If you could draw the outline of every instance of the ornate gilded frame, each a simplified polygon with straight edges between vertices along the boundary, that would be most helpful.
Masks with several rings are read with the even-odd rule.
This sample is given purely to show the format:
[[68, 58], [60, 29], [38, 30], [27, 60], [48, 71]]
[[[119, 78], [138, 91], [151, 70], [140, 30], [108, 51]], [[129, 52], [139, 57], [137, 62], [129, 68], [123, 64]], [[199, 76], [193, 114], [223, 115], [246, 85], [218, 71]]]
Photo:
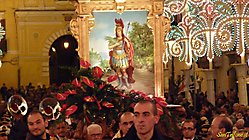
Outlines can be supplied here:
[[89, 51], [89, 34], [91, 30], [94, 26], [94, 22], [93, 11], [115, 11], [121, 13], [126, 10], [131, 10], [129, 11], [138, 10], [144, 10], [148, 11], [147, 22], [148, 26], [153, 29], [154, 39], [154, 70], [155, 80], [154, 78], [155, 84], [155, 96], [159, 96], [163, 97], [164, 93], [164, 86], [163, 65], [162, 58], [164, 47], [164, 40], [165, 34], [169, 31], [170, 27], [170, 23], [169, 19], [163, 15], [163, 0], [71, 0], [75, 7], [75, 11], [76, 17], [72, 19], [70, 23], [71, 31], [75, 37], [78, 41], [79, 46], [78, 53], [81, 59], [89, 61], [90, 60]]

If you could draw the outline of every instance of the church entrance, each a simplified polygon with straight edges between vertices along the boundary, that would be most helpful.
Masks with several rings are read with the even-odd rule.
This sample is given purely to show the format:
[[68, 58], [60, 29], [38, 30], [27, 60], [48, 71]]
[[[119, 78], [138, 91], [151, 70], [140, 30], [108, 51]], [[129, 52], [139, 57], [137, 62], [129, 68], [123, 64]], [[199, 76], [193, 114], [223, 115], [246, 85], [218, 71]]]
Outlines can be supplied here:
[[49, 52], [49, 67], [50, 81], [50, 85], [54, 84], [59, 85], [62, 83], [66, 83], [71, 82], [71, 81], [73, 78], [73, 72], [78, 70], [79, 68], [79, 58], [78, 53], [76, 50], [78, 47], [78, 43], [76, 39], [71, 35], [64, 35], [55, 40], [51, 46]]

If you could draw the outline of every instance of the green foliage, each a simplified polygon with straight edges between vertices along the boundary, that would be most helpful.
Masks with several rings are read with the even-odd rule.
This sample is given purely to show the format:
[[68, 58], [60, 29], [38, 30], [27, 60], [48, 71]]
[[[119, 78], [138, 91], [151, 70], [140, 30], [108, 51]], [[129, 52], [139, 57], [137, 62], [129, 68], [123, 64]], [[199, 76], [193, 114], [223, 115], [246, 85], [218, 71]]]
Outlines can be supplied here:
[[136, 67], [140, 68], [153, 69], [154, 64], [153, 60], [154, 56], [154, 50], [153, 35], [151, 29], [145, 24], [142, 25], [137, 22], [134, 22], [130, 25], [132, 25], [132, 31], [129, 32], [129, 37], [134, 46], [135, 53], [134, 58], [134, 60]]
[[109, 60], [101, 60], [100, 65], [101, 68], [105, 69], [109, 68]]
[[108, 41], [109, 45], [113, 45], [117, 42], [116, 39], [110, 36], [106, 36], [105, 39], [106, 40]]
[[90, 52], [90, 60], [91, 64], [96, 65], [97, 63], [97, 66], [100, 62], [101, 59], [102, 61], [102, 58], [100, 54], [99, 53], [92, 50]]

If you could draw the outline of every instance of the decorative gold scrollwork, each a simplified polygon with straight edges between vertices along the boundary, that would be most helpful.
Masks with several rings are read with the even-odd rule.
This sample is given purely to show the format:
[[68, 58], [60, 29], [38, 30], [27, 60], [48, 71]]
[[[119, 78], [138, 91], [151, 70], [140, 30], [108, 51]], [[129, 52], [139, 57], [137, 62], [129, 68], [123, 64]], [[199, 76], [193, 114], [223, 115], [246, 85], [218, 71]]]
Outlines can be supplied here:
[[72, 33], [72, 35], [77, 39], [75, 40], [79, 41], [79, 27], [78, 23], [77, 18], [75, 18], [71, 20], [70, 23], [70, 29]]

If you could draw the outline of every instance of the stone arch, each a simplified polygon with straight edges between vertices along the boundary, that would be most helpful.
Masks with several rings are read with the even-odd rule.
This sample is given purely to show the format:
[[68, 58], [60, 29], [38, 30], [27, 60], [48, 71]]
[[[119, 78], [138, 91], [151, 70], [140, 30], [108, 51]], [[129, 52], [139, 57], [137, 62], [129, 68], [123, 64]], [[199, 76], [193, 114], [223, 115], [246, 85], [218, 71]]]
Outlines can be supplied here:
[[67, 26], [67, 27], [58, 31], [54, 33], [45, 41], [44, 48], [42, 50], [42, 56], [46, 57], [46, 61], [45, 59], [43, 63], [42, 61], [42, 76], [49, 77], [49, 51], [51, 46], [55, 40], [62, 36], [72, 34], [70, 30], [69, 31], [69, 26]]

